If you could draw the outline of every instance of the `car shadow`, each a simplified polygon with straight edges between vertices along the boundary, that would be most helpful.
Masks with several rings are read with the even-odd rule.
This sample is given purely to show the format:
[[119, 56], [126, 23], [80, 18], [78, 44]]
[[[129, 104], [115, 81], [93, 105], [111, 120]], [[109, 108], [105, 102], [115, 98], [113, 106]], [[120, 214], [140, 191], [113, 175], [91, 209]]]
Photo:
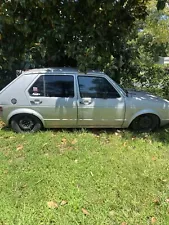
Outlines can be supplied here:
[[[147, 138], [147, 136], [150, 140], [155, 141], [161, 142], [164, 144], [168, 144], [169, 142], [169, 125], [166, 125], [166, 126], [159, 128], [156, 130], [152, 132], [139, 132], [133, 131], [130, 129], [103, 128], [67, 128], [43, 129], [42, 132], [46, 132], [50, 131], [56, 133], [60, 132], [75, 133], [80, 133], [85, 132], [93, 134], [97, 136], [98, 137], [106, 134], [107, 135], [118, 135], [123, 139], [124, 139], [128, 140], [129, 138], [133, 139], [134, 138]], [[4, 125], [0, 127], [0, 130], [7, 132], [12, 132], [12, 129], [9, 127]]]

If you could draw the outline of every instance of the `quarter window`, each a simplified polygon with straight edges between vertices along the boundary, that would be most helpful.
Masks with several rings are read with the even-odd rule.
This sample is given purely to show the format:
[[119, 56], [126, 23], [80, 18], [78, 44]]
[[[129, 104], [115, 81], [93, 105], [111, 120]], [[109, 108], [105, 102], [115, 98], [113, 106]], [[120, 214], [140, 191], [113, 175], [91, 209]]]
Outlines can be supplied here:
[[120, 96], [118, 92], [115, 89], [106, 79], [102, 77], [86, 76], [79, 76], [78, 78], [80, 94], [81, 98], [99, 98], [106, 99], [115, 98], [119, 98]]
[[42, 76], [40, 77], [39, 77], [31, 87], [29, 90], [29, 94], [32, 96], [44, 96], [44, 85], [43, 76]]
[[73, 76], [63, 75], [45, 75], [40, 77], [39, 77], [35, 83], [32, 86], [29, 91], [30, 95], [32, 96], [36, 96], [55, 97], [74, 97], [74, 78]]

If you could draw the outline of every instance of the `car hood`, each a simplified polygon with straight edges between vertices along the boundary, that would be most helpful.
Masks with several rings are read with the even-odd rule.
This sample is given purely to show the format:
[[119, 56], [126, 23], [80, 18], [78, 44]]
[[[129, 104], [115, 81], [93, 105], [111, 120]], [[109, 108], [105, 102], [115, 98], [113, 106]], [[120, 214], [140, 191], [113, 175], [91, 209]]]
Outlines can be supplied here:
[[150, 93], [142, 91], [128, 90], [127, 89], [128, 95], [129, 97], [136, 98], [143, 100], [148, 100], [153, 101], [162, 102], [166, 101], [164, 102], [169, 103], [169, 101], [165, 99], [163, 99], [160, 97], [154, 95]]

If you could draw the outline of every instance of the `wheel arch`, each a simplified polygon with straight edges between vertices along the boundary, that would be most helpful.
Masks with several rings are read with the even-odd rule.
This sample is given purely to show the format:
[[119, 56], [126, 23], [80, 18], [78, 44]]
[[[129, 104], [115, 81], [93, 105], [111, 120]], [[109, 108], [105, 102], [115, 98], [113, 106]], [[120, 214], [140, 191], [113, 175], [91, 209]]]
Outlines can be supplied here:
[[13, 117], [18, 115], [21, 114], [25, 114], [32, 115], [38, 118], [42, 124], [43, 128], [45, 126], [43, 118], [39, 113], [33, 110], [29, 109], [18, 109], [13, 111], [8, 115], [7, 120], [7, 125], [10, 125], [11, 121]]
[[133, 115], [128, 124], [128, 127], [130, 127], [133, 121], [140, 116], [148, 114], [150, 115], [154, 115], [158, 117], [159, 121], [159, 127], [161, 123], [161, 120], [159, 114], [152, 110], [143, 110], [141, 111], [140, 111]]

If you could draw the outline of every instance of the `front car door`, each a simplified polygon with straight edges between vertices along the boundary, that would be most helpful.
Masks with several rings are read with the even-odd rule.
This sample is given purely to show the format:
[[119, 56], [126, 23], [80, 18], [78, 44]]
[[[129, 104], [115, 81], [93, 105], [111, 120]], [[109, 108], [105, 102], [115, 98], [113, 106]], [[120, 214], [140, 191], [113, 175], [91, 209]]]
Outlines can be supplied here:
[[121, 127], [123, 123], [125, 114], [125, 102], [124, 98], [121, 93], [117, 91], [113, 84], [108, 81], [104, 76], [86, 75], [79, 75], [77, 79], [78, 79], [79, 94], [78, 107], [78, 126], [91, 127]]
[[38, 78], [29, 88], [27, 92], [30, 104], [32, 109], [40, 113], [44, 120], [46, 127], [72, 127], [76, 126], [77, 122], [77, 100], [75, 88], [74, 82], [75, 83], [74, 75], [62, 75], [42, 75], [38, 77]]

